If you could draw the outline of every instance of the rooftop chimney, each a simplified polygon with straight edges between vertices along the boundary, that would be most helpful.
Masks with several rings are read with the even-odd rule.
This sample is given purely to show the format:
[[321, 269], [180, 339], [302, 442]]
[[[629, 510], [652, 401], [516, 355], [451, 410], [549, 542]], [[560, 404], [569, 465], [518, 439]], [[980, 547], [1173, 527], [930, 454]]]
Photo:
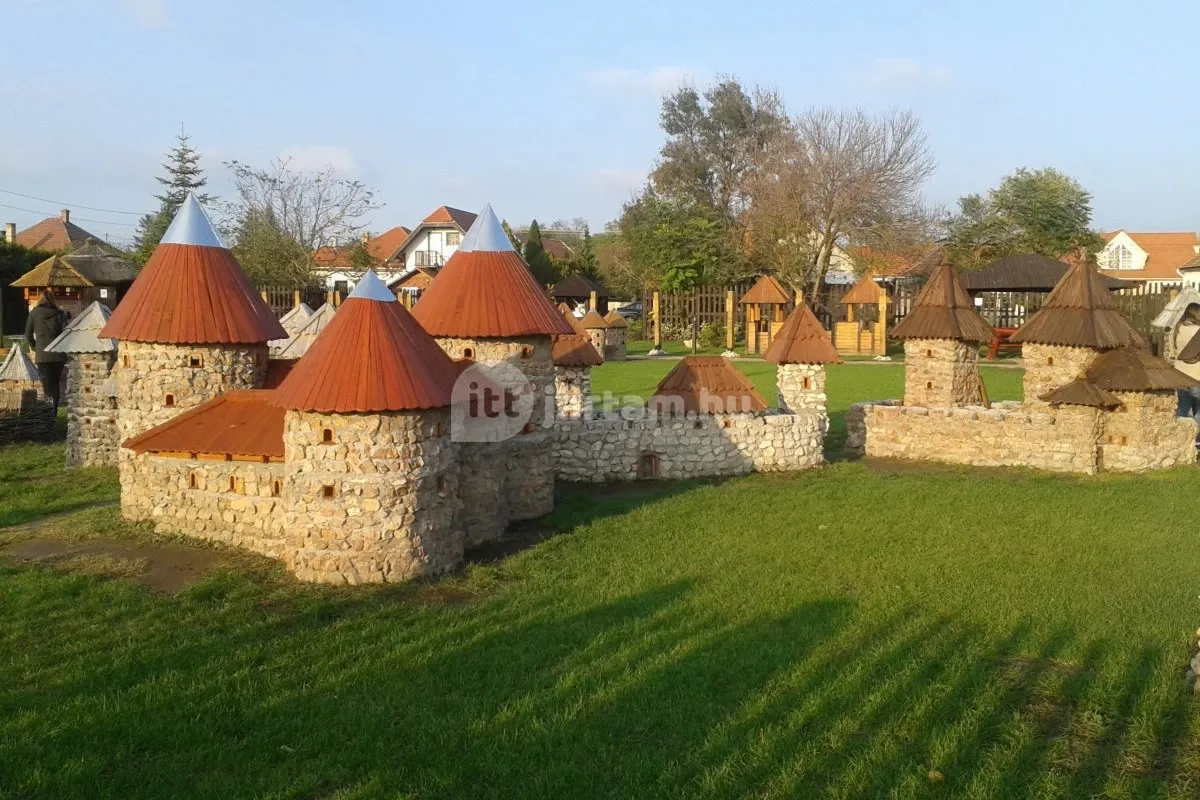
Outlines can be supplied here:
[[70, 209], [60, 209], [60, 220], [64, 223], [70, 223]]
[[16, 223], [10, 222], [5, 224], [5, 241], [10, 244], [15, 242], [16, 236]]

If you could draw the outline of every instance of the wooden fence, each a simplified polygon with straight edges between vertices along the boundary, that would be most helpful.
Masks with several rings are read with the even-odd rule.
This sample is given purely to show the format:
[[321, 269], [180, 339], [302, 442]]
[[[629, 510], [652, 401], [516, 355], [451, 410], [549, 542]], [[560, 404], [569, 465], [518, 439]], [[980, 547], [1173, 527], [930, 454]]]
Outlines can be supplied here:
[[260, 294], [270, 307], [276, 317], [280, 317], [292, 309], [300, 302], [306, 303], [314, 310], [326, 302], [332, 302], [336, 305], [340, 298], [333, 298], [322, 285], [317, 284], [302, 288], [271, 286], [263, 286], [257, 287]]

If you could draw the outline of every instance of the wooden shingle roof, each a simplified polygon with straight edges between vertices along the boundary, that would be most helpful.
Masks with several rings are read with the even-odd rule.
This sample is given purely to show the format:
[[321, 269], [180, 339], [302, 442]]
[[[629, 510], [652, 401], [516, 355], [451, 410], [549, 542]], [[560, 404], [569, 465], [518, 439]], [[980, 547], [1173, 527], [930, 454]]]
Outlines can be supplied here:
[[766, 361], [777, 364], [817, 364], [840, 363], [841, 359], [833, 346], [829, 336], [806, 304], [800, 304], [789, 316], [774, 338], [763, 357]]
[[1042, 308], [1025, 322], [1009, 340], [1013, 342], [1109, 349], [1126, 346], [1145, 347], [1144, 339], [1119, 312], [1115, 302], [1097, 269], [1079, 261], [1070, 267], [1050, 294]]
[[763, 275], [741, 298], [741, 304], [786, 304], [792, 301], [791, 295], [775, 277], [770, 275]]
[[718, 414], [748, 412], [765, 410], [766, 405], [751, 382], [726, 358], [719, 356], [687, 356], [680, 360], [659, 384], [653, 397], [648, 401], [647, 406], [660, 413]]
[[935, 268], [916, 299], [912, 310], [906, 318], [896, 325], [891, 335], [898, 339], [947, 339], [969, 342], [989, 342], [994, 336], [993, 329], [975, 310], [972, 298], [966, 293], [953, 269], [947, 264], [942, 264]]

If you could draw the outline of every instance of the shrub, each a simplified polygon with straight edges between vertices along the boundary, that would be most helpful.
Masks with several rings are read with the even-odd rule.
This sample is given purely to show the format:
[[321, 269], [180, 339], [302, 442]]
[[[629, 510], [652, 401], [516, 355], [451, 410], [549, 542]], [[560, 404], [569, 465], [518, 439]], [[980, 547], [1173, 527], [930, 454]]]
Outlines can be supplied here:
[[720, 322], [711, 322], [702, 326], [699, 333], [699, 337], [700, 345], [706, 348], [724, 347], [726, 333], [724, 325]]

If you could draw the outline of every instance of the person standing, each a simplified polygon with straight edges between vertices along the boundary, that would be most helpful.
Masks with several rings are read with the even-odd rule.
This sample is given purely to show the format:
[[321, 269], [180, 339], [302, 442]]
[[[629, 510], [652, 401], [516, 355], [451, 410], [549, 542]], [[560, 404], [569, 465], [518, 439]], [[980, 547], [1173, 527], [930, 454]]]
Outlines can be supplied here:
[[38, 304], [29, 313], [25, 331], [25, 339], [34, 355], [34, 359], [40, 373], [44, 394], [48, 398], [52, 399], [56, 413], [60, 402], [62, 375], [65, 366], [66, 354], [46, 352], [46, 347], [61, 334], [67, 323], [67, 316], [56, 304], [50, 289], [43, 289]]

